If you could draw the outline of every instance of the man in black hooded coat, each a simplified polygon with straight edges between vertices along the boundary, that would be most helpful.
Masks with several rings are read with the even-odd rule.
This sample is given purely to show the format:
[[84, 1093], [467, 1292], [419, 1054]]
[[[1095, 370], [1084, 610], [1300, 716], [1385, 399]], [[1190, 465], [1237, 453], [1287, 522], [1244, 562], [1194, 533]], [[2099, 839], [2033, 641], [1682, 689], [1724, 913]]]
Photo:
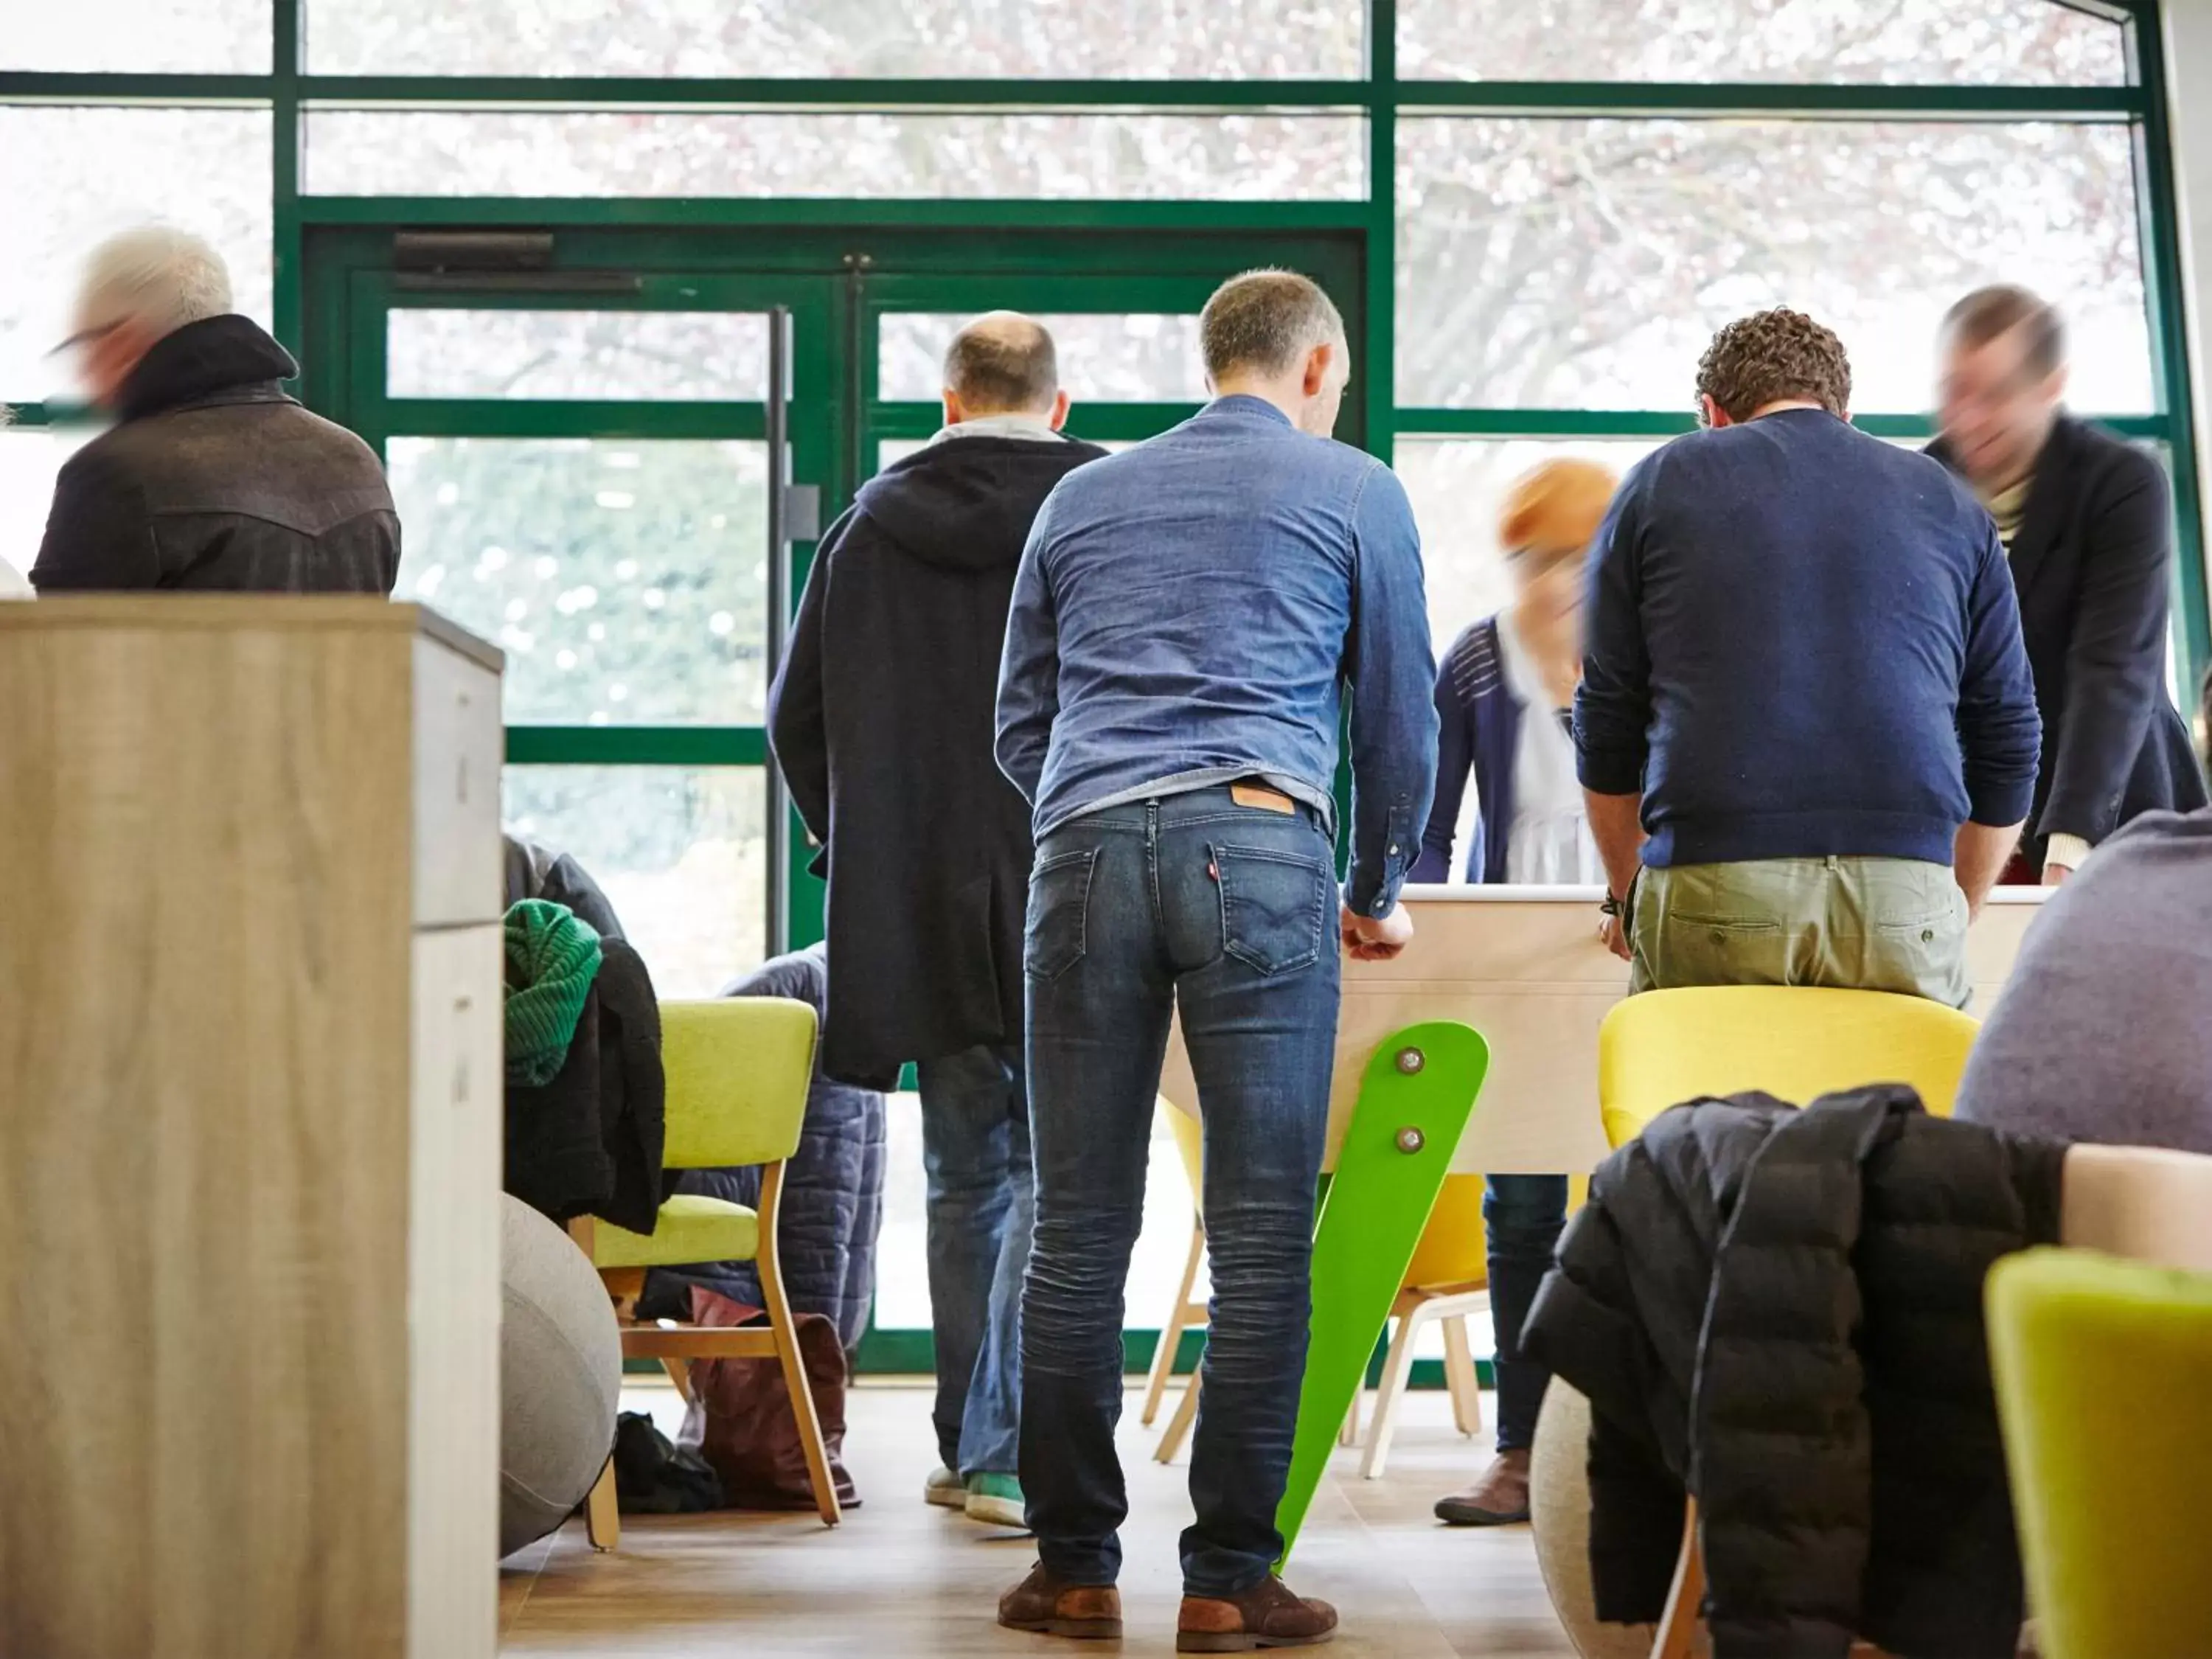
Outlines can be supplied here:
[[823, 852], [813, 867], [827, 876], [828, 999], [822, 1066], [829, 1079], [882, 1091], [895, 1088], [903, 1063], [917, 1063], [928, 1188], [928, 1263], [939, 1387], [934, 1415], [943, 1465], [926, 1495], [994, 1522], [1018, 1522], [1018, 1301], [1030, 1240], [1031, 1174], [1023, 1053], [1023, 926], [1032, 850], [1028, 805], [997, 769], [993, 711], [1014, 576], [1034, 517], [1059, 479], [1104, 452], [1060, 434], [1067, 410], [1050, 334], [1031, 319], [1003, 312], [978, 319], [957, 336], [945, 358], [945, 427], [931, 442], [872, 478], [820, 544], [770, 702], [769, 735], [794, 803]]

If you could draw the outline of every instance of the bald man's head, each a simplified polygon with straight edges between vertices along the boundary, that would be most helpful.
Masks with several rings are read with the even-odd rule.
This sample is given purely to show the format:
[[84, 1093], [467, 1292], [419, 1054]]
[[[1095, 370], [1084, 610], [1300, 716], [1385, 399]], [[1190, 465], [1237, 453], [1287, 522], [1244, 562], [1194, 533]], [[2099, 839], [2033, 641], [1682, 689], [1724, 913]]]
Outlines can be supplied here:
[[1015, 312], [998, 311], [980, 316], [958, 332], [947, 352], [944, 364], [945, 387], [956, 397], [967, 418], [998, 414], [1022, 413], [1045, 416], [1052, 412], [1060, 396], [1056, 351], [1051, 334], [1033, 319]]

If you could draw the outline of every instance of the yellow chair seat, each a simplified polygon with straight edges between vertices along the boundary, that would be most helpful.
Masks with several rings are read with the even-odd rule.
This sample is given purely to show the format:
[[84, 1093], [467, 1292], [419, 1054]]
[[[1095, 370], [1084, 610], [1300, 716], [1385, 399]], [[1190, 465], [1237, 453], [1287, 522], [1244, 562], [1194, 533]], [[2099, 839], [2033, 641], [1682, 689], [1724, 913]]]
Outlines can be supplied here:
[[1827, 988], [1732, 986], [1660, 990], [1626, 999], [1609, 1012], [1600, 1030], [1599, 1088], [1607, 1139], [1616, 1148], [1633, 1139], [1662, 1111], [1686, 1100], [1759, 1089], [1801, 1106], [1826, 1093], [1881, 1083], [1904, 1083], [1915, 1088], [1931, 1115], [1949, 1115], [1978, 1024], [1972, 1017], [1929, 1000], [1899, 994]]
[[748, 1261], [756, 1257], [760, 1237], [757, 1212], [732, 1202], [706, 1196], [679, 1194], [665, 1200], [659, 1212], [655, 1231], [647, 1237], [600, 1221], [593, 1230], [593, 1262], [599, 1269], [684, 1266], [729, 1260]]

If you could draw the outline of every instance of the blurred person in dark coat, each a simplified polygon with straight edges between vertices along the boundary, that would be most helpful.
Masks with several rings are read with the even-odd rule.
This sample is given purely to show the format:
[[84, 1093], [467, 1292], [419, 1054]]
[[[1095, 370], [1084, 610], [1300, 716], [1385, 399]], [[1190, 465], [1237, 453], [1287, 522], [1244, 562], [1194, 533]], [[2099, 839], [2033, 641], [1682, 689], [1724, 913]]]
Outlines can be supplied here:
[[234, 312], [230, 277], [220, 256], [204, 241], [159, 225], [125, 232], [99, 246], [88, 260], [66, 342], [88, 400], [118, 423], [78, 451], [62, 468], [31, 582], [41, 592], [166, 589], [390, 594], [396, 579], [401, 540], [396, 509], [375, 453], [355, 434], [307, 411], [282, 389], [300, 370], [289, 354], [252, 320]]
[[2008, 557], [2044, 736], [2028, 831], [2006, 879], [2057, 884], [2118, 828], [2145, 811], [2203, 807], [2208, 799], [2186, 728], [2165, 685], [2173, 558], [2169, 488], [2158, 461], [2142, 449], [2067, 414], [2062, 404], [2068, 374], [2063, 322], [2053, 307], [2022, 288], [1996, 285], [1966, 295], [1947, 315], [1942, 337], [1941, 435], [1930, 451], [1966, 482], [1994, 519]]

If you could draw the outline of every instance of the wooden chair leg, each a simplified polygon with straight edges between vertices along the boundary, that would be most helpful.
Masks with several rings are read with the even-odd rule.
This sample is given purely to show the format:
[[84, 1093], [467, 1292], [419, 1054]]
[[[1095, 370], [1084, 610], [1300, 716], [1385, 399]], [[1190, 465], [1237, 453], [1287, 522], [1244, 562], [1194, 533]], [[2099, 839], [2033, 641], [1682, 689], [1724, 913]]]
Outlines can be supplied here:
[[1345, 1420], [1339, 1435], [1338, 1445], [1346, 1448], [1356, 1447], [1360, 1442], [1363, 1413], [1362, 1408], [1364, 1395], [1364, 1388], [1353, 1394]]
[[1194, 1425], [1199, 1404], [1202, 1381], [1202, 1371], [1194, 1370], [1155, 1451], [1155, 1460], [1162, 1464], [1172, 1463]]
[[614, 1467], [611, 1457], [586, 1498], [585, 1507], [587, 1536], [593, 1550], [611, 1553], [619, 1548], [621, 1528]]
[[1188, 1326], [1187, 1310], [1204, 1250], [1204, 1231], [1194, 1212], [1191, 1241], [1185, 1265], [1170, 1316], [1162, 1331], [1148, 1377], [1146, 1391], [1140, 1414], [1140, 1425], [1149, 1427], [1154, 1423], [1170, 1377], [1181, 1334]]
[[1694, 1499], [1686, 1503], [1684, 1534], [1674, 1583], [1650, 1650], [1650, 1659], [1691, 1659], [1695, 1645], [1705, 1591], [1705, 1577], [1701, 1549], [1698, 1541], [1697, 1508]]
[[764, 1167], [760, 1197], [757, 1269], [769, 1321], [796, 1422], [800, 1444], [816, 1497], [817, 1510], [826, 1526], [839, 1525], [842, 1514], [793, 1318], [781, 1279], [776, 1239], [781, 1189], [786, 1166], [781, 1160]]
[[1396, 1417], [1409, 1378], [1415, 1334], [1422, 1321], [1422, 1309], [1417, 1304], [1401, 1314], [1385, 1361], [1370, 1419], [1359, 1474], [1364, 1480], [1378, 1479], [1384, 1473]]
[[1459, 1433], [1471, 1437], [1482, 1432], [1482, 1414], [1479, 1376], [1473, 1357], [1464, 1315], [1453, 1315], [1442, 1322], [1445, 1354], [1444, 1371]]

